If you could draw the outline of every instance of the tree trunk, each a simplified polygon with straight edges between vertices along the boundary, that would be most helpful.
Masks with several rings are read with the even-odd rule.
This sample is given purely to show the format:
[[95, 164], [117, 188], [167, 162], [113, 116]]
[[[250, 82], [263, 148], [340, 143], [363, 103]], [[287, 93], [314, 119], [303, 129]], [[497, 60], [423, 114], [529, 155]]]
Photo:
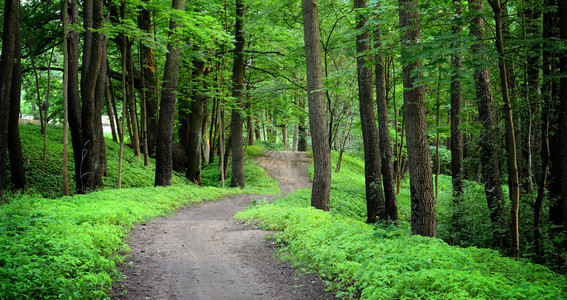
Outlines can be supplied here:
[[[563, 201], [563, 226], [564, 234], [567, 234], [567, 139], [562, 138], [560, 143], [561, 171], [562, 186], [561, 193], [561, 197]], [[567, 132], [567, 77], [563, 76], [560, 80], [560, 84], [559, 97], [560, 101], [559, 110], [560, 132]], [[560, 23], [559, 22], [560, 32], [560, 40], [564, 46], [567, 42], [567, 4], [565, 0], [559, 2], [559, 7], [558, 12]], [[567, 74], [567, 54], [564, 50], [560, 55], [560, 74]], [[567, 248], [567, 241], [564, 241], [564, 248]]]
[[519, 229], [518, 225], [519, 209], [519, 200], [520, 196], [518, 171], [517, 162], [517, 155], [512, 107], [508, 89], [508, 84], [506, 64], [504, 54], [504, 46], [502, 32], [502, 8], [500, 0], [488, 0], [492, 7], [496, 24], [496, 47], [499, 54], [499, 67], [501, 80], [506, 128], [506, 141], [508, 153], [508, 162], [509, 192], [511, 204], [511, 213], [510, 218], [511, 226], [511, 246], [512, 256], [519, 260]]
[[[372, 85], [372, 71], [368, 65], [368, 56], [370, 33], [364, 29], [369, 18], [357, 13], [356, 30], [358, 33], [356, 37], [357, 67], [359, 104], [361, 124], [363, 136], [365, 169], [366, 202], [367, 210], [367, 223], [373, 223], [377, 222], [379, 217], [382, 221], [386, 219], [384, 198], [383, 194], [380, 161], [381, 163], [378, 132], [374, 111], [375, 107]], [[355, 9], [364, 9], [366, 6], [366, 0], [355, 0], [354, 5]]]
[[[453, 45], [454, 48], [459, 49], [452, 57], [452, 67], [455, 70], [451, 77], [451, 164], [451, 170], [454, 202], [458, 202], [463, 194], [464, 190], [464, 186], [462, 170], [463, 166], [463, 136], [460, 128], [462, 121], [462, 105], [461, 80], [462, 58], [460, 53], [461, 43], [458, 39]], [[453, 4], [455, 7], [455, 17], [459, 18], [462, 11], [462, 0], [453, 0]], [[460, 25], [455, 23], [452, 28], [452, 32], [459, 37], [462, 31]]]
[[4, 3], [4, 17], [2, 43], [2, 48], [0, 64], [0, 191], [4, 190], [6, 186], [6, 180], [7, 149], [9, 129], [9, 121], [10, 111], [12, 82], [14, 73], [16, 49], [20, 45], [17, 40], [19, 28], [19, 1], [13, 0], [6, 0]]
[[[13, 189], [22, 192], [26, 185], [25, 171], [24, 166], [22, 150], [19, 131], [19, 120], [21, 93], [22, 73], [21, 59], [20, 36], [18, 29], [15, 33], [15, 41], [13, 73], [11, 83], [9, 116], [8, 127], [8, 149], [10, 157], [11, 180], [13, 185]], [[44, 125], [48, 125], [46, 121]], [[46, 133], [44, 133], [45, 138]]]
[[[404, 104], [406, 127], [408, 161], [410, 177], [411, 207], [411, 229], [414, 234], [436, 237], [436, 225], [431, 163], [429, 149], [429, 145], [426, 133], [427, 127], [425, 112], [424, 85], [415, 86], [415, 82], [423, 73], [411, 74], [421, 68], [421, 62], [417, 59], [404, 62], [403, 70]], [[399, 0], [400, 13], [399, 11], [400, 26], [404, 31], [402, 45], [402, 57], [408, 57], [413, 56], [411, 48], [415, 48], [421, 39], [417, 7], [417, 0]]]
[[311, 205], [316, 208], [326, 211], [330, 209], [331, 164], [325, 109], [325, 101], [323, 92], [320, 37], [318, 15], [317, 0], [302, 0], [302, 8], [304, 20], [304, 36], [306, 57], [307, 77], [307, 86], [309, 115], [309, 119], [312, 141], [314, 165], [314, 175], [311, 199]]
[[139, 133], [139, 127], [137, 115], [136, 102], [135, 86], [134, 77], [134, 62], [132, 50], [132, 44], [124, 39], [124, 41], [127, 45], [127, 51], [126, 55], [127, 59], [129, 79], [128, 101], [130, 116], [130, 122], [132, 129], [131, 142], [134, 150], [134, 154], [139, 158], [141, 158], [140, 142]]
[[[153, 156], [155, 152], [158, 120], [158, 101], [157, 80], [155, 74], [156, 71], [154, 59], [153, 50], [142, 43], [141, 46], [141, 55], [142, 59], [141, 62], [143, 70], [143, 76], [147, 84], [146, 103], [147, 135], [147, 141], [148, 155]], [[150, 36], [152, 33], [152, 26], [151, 11], [145, 8], [140, 11], [139, 27]], [[150, 0], [144, 0], [144, 2], [148, 2]]]
[[255, 131], [255, 127], [254, 114], [250, 113], [247, 117], [247, 145], [255, 145], [255, 137], [254, 135]]
[[81, 193], [97, 189], [99, 187], [97, 178], [97, 170], [99, 166], [99, 158], [100, 142], [99, 137], [96, 131], [96, 122], [100, 122], [100, 118], [95, 117], [101, 113], [96, 111], [96, 88], [103, 56], [103, 35], [97, 32], [91, 31], [91, 28], [96, 30], [102, 28], [103, 22], [103, 5], [102, 1], [88, 0], [84, 2], [84, 18], [85, 36], [81, 82], [82, 119], [82, 147], [81, 151], [83, 158], [79, 166], [81, 173], [82, 188]]
[[108, 114], [111, 130], [112, 138], [114, 142], [118, 142], [117, 125], [115, 121], [115, 112], [111, 103], [111, 97], [110, 90], [107, 78], [105, 78], [106, 82], [105, 87], [105, 98], [106, 102], [105, 103], [107, 111], [107, 116]]
[[282, 129], [282, 137], [284, 145], [285, 152], [290, 150], [289, 142], [288, 141], [288, 137], [287, 122], [285, 119], [283, 125], [281, 125]]
[[305, 126], [304, 104], [304, 101], [301, 99], [298, 100], [298, 105], [301, 109], [301, 113], [299, 117], [298, 130], [298, 142], [297, 151], [299, 151], [304, 152], [308, 150], [307, 134], [307, 130]]
[[[381, 171], [384, 189], [386, 221], [395, 223], [398, 219], [398, 214], [396, 194], [394, 182], [393, 151], [390, 141], [388, 114], [388, 100], [386, 88], [386, 75], [385, 60], [383, 54], [376, 54], [375, 59], [376, 89], [376, 100], [379, 131], [379, 139], [381, 158]], [[380, 26], [374, 32], [375, 40], [375, 49], [380, 49], [382, 46], [382, 36]]]
[[[480, 160], [482, 163], [482, 172], [485, 184], [485, 193], [488, 207], [490, 211], [490, 218], [494, 229], [503, 228], [506, 215], [504, 208], [505, 201], [500, 176], [500, 165], [498, 157], [498, 140], [497, 131], [494, 118], [494, 111], [489, 69], [486, 67], [474, 70], [474, 74], [479, 116], [480, 121], [483, 125], [480, 140]], [[484, 21], [480, 16], [476, 16], [471, 21], [471, 27], [470, 31], [476, 40], [471, 49], [474, 54], [479, 56], [484, 60], [488, 60], [484, 42], [485, 37], [484, 32], [485, 28]], [[472, 10], [478, 12], [482, 11], [482, 0], [475, 0], [468, 3]], [[495, 238], [500, 239], [500, 235], [495, 234]]]
[[232, 108], [231, 119], [232, 159], [232, 168], [231, 187], [236, 187], [245, 188], [245, 171], [244, 167], [245, 161], [245, 155], [243, 145], [243, 119], [240, 114], [242, 106], [244, 87], [244, 81], [245, 65], [244, 56], [245, 36], [244, 31], [245, 11], [245, 7], [242, 0], [236, 0], [236, 13], [234, 62], [233, 66], [232, 85], [232, 97], [236, 98], [237, 107]]
[[68, 91], [68, 123], [71, 134], [72, 145], [74, 158], [76, 192], [82, 193], [83, 187], [81, 177], [82, 149], [81, 101], [79, 95], [79, 33], [73, 29], [79, 26], [79, 21], [77, 1], [68, 1], [68, 40]]
[[[156, 159], [155, 186], [170, 186], [172, 179], [172, 159], [173, 137], [173, 123], [174, 119], [179, 66], [181, 48], [174, 45], [174, 42], [169, 42], [167, 46], [168, 52], [166, 56], [166, 60], [163, 81], [163, 86], [159, 112], [158, 129], [159, 134], [156, 140]], [[173, 0], [172, 5], [173, 9], [185, 11], [185, 0]], [[176, 30], [179, 26], [172, 18], [170, 21], [170, 38], [179, 39], [180, 37], [174, 36]]]
[[189, 120], [189, 124], [187, 144], [185, 146], [187, 157], [186, 179], [198, 185], [202, 185], [201, 174], [201, 160], [202, 126], [204, 115], [203, 111], [206, 97], [202, 94], [203, 82], [203, 71], [205, 64], [202, 60], [195, 60], [193, 64], [193, 80], [195, 81], [193, 90], [190, 92], [192, 93]]
[[103, 36], [102, 43], [102, 53], [100, 62], [101, 66], [96, 86], [95, 97], [95, 131], [97, 135], [99, 149], [98, 152], [98, 160], [95, 171], [96, 186], [103, 187], [102, 176], [108, 176], [108, 173], [106, 157], [106, 146], [102, 122], [102, 111], [106, 92], [107, 80], [107, 38]]
[[62, 178], [62, 186], [63, 196], [69, 196], [68, 166], [68, 91], [69, 59], [68, 36], [69, 32], [68, 23], [68, 0], [63, 0], [62, 10], [63, 34], [63, 56], [64, 60], [63, 77], [63, 137]]

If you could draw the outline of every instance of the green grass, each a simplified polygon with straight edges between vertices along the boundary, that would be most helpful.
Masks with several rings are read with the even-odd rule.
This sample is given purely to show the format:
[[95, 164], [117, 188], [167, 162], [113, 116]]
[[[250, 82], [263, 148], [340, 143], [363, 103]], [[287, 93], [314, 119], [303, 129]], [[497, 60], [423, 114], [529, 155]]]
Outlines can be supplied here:
[[146, 221], [154, 217], [166, 215], [187, 204], [215, 199], [235, 192], [235, 190], [207, 187], [203, 188], [191, 185], [164, 187], [133, 188], [118, 190], [107, 190], [56, 199], [39, 198], [28, 196], [19, 197], [0, 207], [0, 299], [52, 299], [56, 298], [75, 299], [101, 299], [106, 297], [106, 293], [111, 287], [112, 281], [118, 277], [115, 264], [123, 260], [124, 256], [118, 253], [129, 249], [123, 240], [128, 230], [134, 223]]
[[[212, 200], [231, 194], [246, 193], [279, 194], [278, 182], [266, 176], [266, 172], [248, 159], [246, 170], [247, 188], [237, 189], [210, 187], [199, 187], [192, 184], [186, 184], [183, 176], [174, 173], [173, 181], [174, 185], [170, 187], [154, 187], [154, 160], [150, 161], [151, 167], [144, 167], [141, 159], [135, 158], [131, 150], [126, 147], [123, 168], [123, 190], [114, 189], [116, 182], [118, 144], [106, 139], [110, 177], [104, 179], [105, 189], [88, 194], [61, 197], [61, 127], [48, 127], [48, 154], [45, 171], [41, 171], [41, 160], [43, 148], [43, 139], [37, 125], [20, 126], [29, 188], [24, 195], [11, 195], [0, 206], [0, 299], [105, 299], [113, 281], [120, 277], [116, 269], [116, 263], [121, 262], [129, 250], [123, 240], [133, 224], [146, 221], [154, 217], [168, 215], [177, 209], [190, 203]], [[263, 149], [251, 146], [246, 153], [251, 156], [261, 155]], [[73, 165], [71, 161], [69, 172], [73, 174]]]
[[[63, 153], [62, 136], [62, 127], [47, 126], [47, 156], [45, 170], [42, 172], [43, 140], [39, 126], [30, 124], [20, 126], [20, 130], [27, 184], [26, 194], [33, 194], [49, 198], [62, 197], [62, 157]], [[132, 149], [125, 147], [123, 159], [122, 188], [152, 186], [154, 182], [155, 166], [155, 160], [150, 158], [150, 167], [143, 167], [143, 159], [139, 159], [134, 156]], [[103, 177], [104, 188], [116, 188], [118, 180], [118, 162], [119, 144], [114, 142], [110, 139], [105, 138], [109, 177]], [[74, 173], [73, 152], [70, 144], [69, 149], [69, 185], [73, 195], [75, 186]], [[174, 172], [172, 179], [172, 185], [185, 185], [184, 175]]]
[[[262, 202], [234, 216], [239, 219], [257, 219], [265, 229], [283, 231], [274, 236], [281, 246], [278, 254], [282, 259], [308, 271], [315, 272], [330, 282], [332, 288], [345, 298], [386, 299], [565, 299], [567, 294], [567, 279], [543, 266], [517, 261], [500, 255], [497, 251], [473, 247], [463, 248], [450, 245], [440, 239], [411, 235], [408, 222], [402, 221], [399, 228], [365, 224], [365, 209], [363, 163], [357, 159], [345, 155], [340, 173], [334, 173], [331, 194], [331, 212], [324, 212], [311, 208], [309, 204], [310, 190], [306, 189], [295, 192], [271, 204]], [[442, 176], [440, 180], [440, 196], [437, 206], [438, 218], [445, 223], [452, 214], [451, 205], [450, 177]], [[398, 198], [399, 213], [402, 220], [408, 220], [410, 216], [409, 188], [406, 181]], [[481, 204], [478, 187], [469, 182], [467, 196], [475, 206]], [[482, 222], [471, 222], [471, 227], [477, 235], [482, 229]], [[440, 226], [440, 235], [451, 237], [451, 228]], [[334, 153], [333, 162], [338, 156]], [[490, 233], [485, 231], [484, 236]]]

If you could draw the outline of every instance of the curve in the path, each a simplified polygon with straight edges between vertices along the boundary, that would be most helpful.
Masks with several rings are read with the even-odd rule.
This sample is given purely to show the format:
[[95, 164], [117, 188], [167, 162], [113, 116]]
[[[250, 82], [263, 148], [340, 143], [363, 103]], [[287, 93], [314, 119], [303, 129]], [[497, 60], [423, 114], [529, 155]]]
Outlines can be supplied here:
[[[334, 296], [325, 292], [326, 284], [313, 275], [298, 275], [292, 267], [279, 263], [272, 255], [274, 243], [264, 237], [270, 232], [258, 230], [232, 218], [236, 212], [243, 209], [253, 201], [265, 197], [260, 195], [236, 195], [213, 202], [208, 202], [182, 209], [174, 216], [158, 218], [146, 223], [136, 225], [131, 234], [128, 244], [132, 250], [131, 257], [118, 268], [125, 275], [125, 279], [115, 284], [113, 299], [334, 299]], [[286, 194], [296, 189], [310, 186], [310, 180], [306, 173], [306, 156], [302, 153], [289, 153], [269, 152], [268, 156], [260, 158], [258, 163], [267, 169], [269, 174], [281, 182], [282, 193]]]

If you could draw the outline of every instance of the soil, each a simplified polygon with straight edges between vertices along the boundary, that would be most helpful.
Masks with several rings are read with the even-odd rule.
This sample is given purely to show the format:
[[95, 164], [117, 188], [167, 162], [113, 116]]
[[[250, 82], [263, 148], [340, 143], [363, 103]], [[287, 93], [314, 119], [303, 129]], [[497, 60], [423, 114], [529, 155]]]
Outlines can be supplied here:
[[[261, 230], [238, 220], [232, 219], [235, 213], [246, 208], [253, 200], [271, 199], [275, 196], [251, 195], [235, 195], [212, 202], [207, 202], [181, 209], [173, 216], [158, 218], [146, 223], [137, 224], [133, 229], [127, 242], [132, 251], [131, 257], [118, 267], [125, 279], [114, 284], [112, 299], [291, 299], [335, 299], [334, 295], [326, 292], [327, 284], [313, 274], [301, 274], [288, 264], [279, 262], [273, 254], [276, 247], [271, 239], [266, 238], [271, 232]], [[299, 188], [309, 187], [311, 183], [307, 170], [308, 159], [304, 152], [271, 152], [267, 151], [267, 155], [256, 159], [257, 163], [268, 171], [269, 175], [279, 181], [283, 196]]]

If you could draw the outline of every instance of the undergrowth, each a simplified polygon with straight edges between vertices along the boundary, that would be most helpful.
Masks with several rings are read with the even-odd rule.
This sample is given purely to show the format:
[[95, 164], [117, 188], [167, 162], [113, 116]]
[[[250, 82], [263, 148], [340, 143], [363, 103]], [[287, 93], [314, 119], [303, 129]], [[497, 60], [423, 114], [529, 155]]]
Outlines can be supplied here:
[[184, 186], [140, 188], [101, 191], [88, 194], [52, 199], [24, 196], [15, 198], [7, 204], [0, 206], [0, 299], [101, 299], [106, 297], [106, 293], [111, 287], [112, 281], [118, 277], [115, 264], [122, 261], [124, 256], [117, 253], [124, 250], [129, 250], [123, 239], [127, 231], [134, 223], [146, 221], [154, 217], [166, 215], [184, 205], [218, 198], [238, 191], [211, 187], [203, 188], [191, 185]]
[[[404, 182], [402, 193], [398, 198], [400, 227], [383, 227], [365, 224], [365, 205], [363, 161], [344, 155], [341, 171], [333, 174], [331, 190], [331, 211], [327, 213], [310, 207], [310, 189], [300, 190], [270, 204], [261, 202], [234, 217], [240, 219], [257, 219], [265, 229], [284, 231], [275, 235], [280, 245], [279, 255], [282, 259], [308, 271], [316, 272], [330, 283], [331, 287], [343, 298], [385, 299], [561, 299], [567, 296], [567, 279], [543, 266], [517, 261], [500, 255], [497, 251], [473, 247], [463, 248], [451, 245], [438, 238], [430, 238], [412, 235], [408, 223], [410, 216], [410, 203], [408, 183]], [[451, 202], [450, 177], [441, 176], [437, 212], [440, 225], [448, 222], [453, 213]], [[484, 222], [462, 219], [463, 226], [472, 232], [471, 240], [478, 236], [488, 236]], [[468, 182], [467, 195], [479, 211], [483, 201], [478, 186]], [[456, 238], [451, 227], [439, 225], [439, 235], [448, 238]], [[337, 155], [333, 153], [333, 171]]]

